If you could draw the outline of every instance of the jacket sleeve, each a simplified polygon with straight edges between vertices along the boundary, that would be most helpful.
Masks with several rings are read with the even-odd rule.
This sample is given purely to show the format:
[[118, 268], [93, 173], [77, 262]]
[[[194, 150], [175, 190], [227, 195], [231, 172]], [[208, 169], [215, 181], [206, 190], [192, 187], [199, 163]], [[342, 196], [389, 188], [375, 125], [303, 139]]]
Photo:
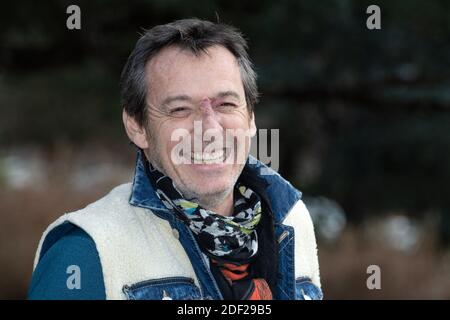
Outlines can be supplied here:
[[28, 293], [28, 298], [32, 300], [86, 300], [90, 299], [101, 300], [106, 299], [102, 270], [98, 253], [94, 242], [90, 236], [81, 229], [71, 224], [63, 226], [65, 229], [61, 237], [54, 241], [41, 256], [39, 261], [33, 273], [31, 282]]

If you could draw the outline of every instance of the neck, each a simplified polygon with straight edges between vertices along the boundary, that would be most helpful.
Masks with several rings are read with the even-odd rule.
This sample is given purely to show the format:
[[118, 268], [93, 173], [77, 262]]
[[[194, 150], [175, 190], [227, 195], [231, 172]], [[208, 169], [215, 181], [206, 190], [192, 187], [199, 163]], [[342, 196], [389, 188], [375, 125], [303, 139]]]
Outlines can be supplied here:
[[217, 198], [213, 199], [198, 199], [198, 203], [204, 208], [208, 210], [210, 210], [220, 215], [225, 216], [230, 216], [233, 214], [234, 208], [233, 196], [233, 192], [229, 192], [229, 193], [225, 198], [221, 198], [220, 201], [216, 201], [219, 200]]

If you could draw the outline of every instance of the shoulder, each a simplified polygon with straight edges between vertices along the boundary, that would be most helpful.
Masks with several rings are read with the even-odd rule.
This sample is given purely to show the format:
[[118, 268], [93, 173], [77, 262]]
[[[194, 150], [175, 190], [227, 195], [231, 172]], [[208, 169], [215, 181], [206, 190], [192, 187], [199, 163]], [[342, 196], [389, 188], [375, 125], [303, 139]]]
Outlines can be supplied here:
[[295, 247], [295, 268], [296, 278], [301, 278], [308, 277], [316, 285], [320, 288], [320, 277], [318, 257], [316, 240], [313, 222], [307, 208], [302, 200], [298, 200], [289, 212], [282, 224], [284, 224], [292, 227], [294, 231]]
[[301, 198], [302, 194], [299, 190], [294, 187], [290, 182], [285, 179], [277, 172], [250, 155], [242, 174], [246, 179], [252, 181], [252, 184], [261, 186], [263, 194], [264, 194], [270, 204], [274, 217], [275, 222], [280, 223], [284, 220], [289, 212], [291, 212], [298, 203]]
[[286, 216], [282, 223], [287, 225], [291, 225], [297, 228], [301, 228], [305, 230], [313, 231], [313, 223], [311, 217], [307, 208], [304, 202], [300, 199], [295, 203]]
[[53, 230], [49, 235], [51, 239], [46, 248], [42, 250], [40, 259], [33, 273], [28, 295], [29, 299], [105, 299], [105, 291], [103, 280], [102, 270], [97, 250], [94, 242], [86, 232], [70, 223], [64, 223]]
[[[131, 184], [124, 184], [115, 188], [102, 198], [88, 205], [84, 208], [74, 212], [66, 213], [50, 224], [44, 232], [39, 243], [34, 262], [34, 268], [43, 256], [43, 253], [66, 233], [66, 227], [61, 227], [69, 223], [78, 227], [91, 237], [96, 233], [100, 232], [112, 224], [116, 225], [120, 225], [122, 219], [126, 219], [123, 214], [127, 212], [128, 206], [128, 200], [131, 190]], [[120, 229], [116, 226], [116, 229]]]

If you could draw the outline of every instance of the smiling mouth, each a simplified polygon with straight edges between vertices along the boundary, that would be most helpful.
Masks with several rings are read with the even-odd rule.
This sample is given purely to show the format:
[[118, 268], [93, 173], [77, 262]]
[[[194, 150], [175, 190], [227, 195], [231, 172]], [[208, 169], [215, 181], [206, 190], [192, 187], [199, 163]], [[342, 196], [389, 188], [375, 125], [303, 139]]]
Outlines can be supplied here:
[[191, 152], [191, 156], [190, 158], [191, 164], [222, 164], [226, 160], [230, 153], [230, 149], [224, 149], [226, 148], [209, 153], [210, 152]]

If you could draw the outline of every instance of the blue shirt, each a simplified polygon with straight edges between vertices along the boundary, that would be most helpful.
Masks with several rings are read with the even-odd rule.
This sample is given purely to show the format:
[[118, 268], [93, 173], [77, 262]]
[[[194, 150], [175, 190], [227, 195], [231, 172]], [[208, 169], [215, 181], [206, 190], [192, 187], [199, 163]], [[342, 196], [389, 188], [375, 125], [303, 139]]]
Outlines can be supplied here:
[[[46, 246], [41, 253], [41, 258], [33, 274], [28, 294], [29, 299], [62, 300], [92, 299], [101, 300], [106, 300], [105, 288], [100, 260], [94, 241], [88, 234], [73, 224], [66, 223], [52, 231], [55, 241]], [[76, 272], [70, 269], [70, 266], [79, 266], [79, 280], [80, 288], [78, 289], [71, 285], [70, 277]], [[69, 286], [67, 284], [69, 279]]]

